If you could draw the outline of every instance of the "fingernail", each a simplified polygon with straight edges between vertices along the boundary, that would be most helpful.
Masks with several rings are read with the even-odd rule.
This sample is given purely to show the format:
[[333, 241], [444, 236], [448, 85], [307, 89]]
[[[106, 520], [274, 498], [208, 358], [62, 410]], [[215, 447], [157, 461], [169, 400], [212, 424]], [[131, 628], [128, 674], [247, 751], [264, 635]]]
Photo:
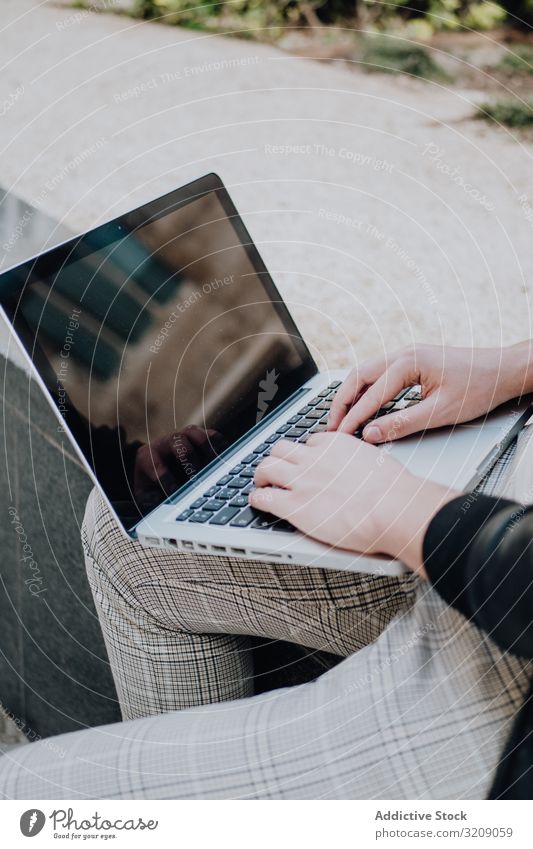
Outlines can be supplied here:
[[372, 425], [365, 428], [363, 432], [363, 436], [364, 440], [371, 443], [378, 442], [381, 438], [381, 433], [379, 427]]

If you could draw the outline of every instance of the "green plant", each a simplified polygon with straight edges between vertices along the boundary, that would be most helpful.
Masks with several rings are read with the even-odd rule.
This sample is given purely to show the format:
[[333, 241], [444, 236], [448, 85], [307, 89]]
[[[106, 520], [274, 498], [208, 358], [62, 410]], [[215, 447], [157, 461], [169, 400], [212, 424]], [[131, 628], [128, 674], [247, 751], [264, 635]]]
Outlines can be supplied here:
[[533, 125], [533, 100], [525, 101], [516, 98], [506, 98], [491, 102], [483, 103], [478, 106], [477, 113], [477, 117], [502, 124], [514, 128], [523, 128]]
[[483, 2], [469, 4], [466, 12], [462, 20], [467, 27], [478, 30], [489, 30], [493, 29], [504, 21], [507, 13], [501, 5], [490, 0], [483, 0]]
[[365, 39], [365, 45], [361, 59], [369, 71], [392, 72], [399, 72], [427, 79], [443, 79], [447, 77], [444, 71], [433, 59], [427, 49], [420, 45], [407, 41], [402, 41], [392, 36], [370, 36]]
[[233, 0], [229, 2], [213, 0], [136, 0], [133, 15], [147, 19], [164, 17], [165, 21], [186, 26], [207, 27], [231, 21], [240, 21], [259, 28], [293, 22], [301, 16], [297, 0], [250, 0]]
[[500, 63], [499, 67], [505, 70], [522, 73], [533, 73], [533, 47], [526, 45], [519, 45], [509, 48], [511, 52], [507, 53]]
[[[499, 25], [508, 17], [513, 24], [527, 26], [533, 22], [533, 0], [441, 0], [395, 0], [379, 2], [375, 0], [217, 0], [133, 0], [133, 15], [147, 19], [162, 17], [164, 21], [187, 26], [223, 28], [229, 20], [233, 24], [238, 20], [261, 27], [291, 24], [318, 26], [325, 24], [354, 25], [384, 31], [411, 24], [411, 33], [421, 32], [425, 38], [438, 30], [457, 30], [464, 26], [476, 29], [489, 29]], [[77, 2], [94, 3], [98, 0], [77, 0]]]

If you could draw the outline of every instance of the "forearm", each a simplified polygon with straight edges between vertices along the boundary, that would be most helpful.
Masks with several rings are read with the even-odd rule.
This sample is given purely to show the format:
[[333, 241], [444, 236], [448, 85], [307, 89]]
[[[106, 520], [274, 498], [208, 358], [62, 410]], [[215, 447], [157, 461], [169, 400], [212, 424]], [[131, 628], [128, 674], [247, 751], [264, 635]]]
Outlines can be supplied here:
[[428, 578], [447, 603], [455, 607], [490, 635], [503, 648], [528, 657], [533, 657], [533, 507], [527, 508], [514, 502], [473, 493], [461, 494], [412, 476], [405, 469], [395, 489], [395, 496], [402, 492], [394, 513], [389, 507], [384, 513], [390, 517], [380, 528], [381, 549], [399, 559], [424, 578]]
[[393, 498], [395, 503], [380, 511], [379, 517], [392, 517], [380, 527], [378, 535], [383, 542], [383, 550], [403, 562], [413, 571], [425, 577], [423, 550], [423, 544], [426, 532], [433, 518], [447, 503], [459, 494], [442, 486], [412, 475], [405, 468], [399, 478], [395, 482], [395, 486], [388, 497]]
[[450, 501], [436, 514], [430, 523], [423, 541], [423, 552], [425, 567], [428, 577], [445, 601], [458, 609], [492, 637], [504, 649], [526, 657], [533, 657], [533, 508], [526, 508], [513, 502], [472, 493]]

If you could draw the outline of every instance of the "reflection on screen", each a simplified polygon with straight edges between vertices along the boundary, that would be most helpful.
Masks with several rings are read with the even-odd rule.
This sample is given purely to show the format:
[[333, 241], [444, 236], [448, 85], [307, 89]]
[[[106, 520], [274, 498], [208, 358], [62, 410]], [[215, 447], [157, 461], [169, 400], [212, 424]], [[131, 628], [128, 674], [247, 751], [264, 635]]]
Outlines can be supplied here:
[[2, 302], [45, 380], [68, 428], [72, 431], [123, 522], [128, 528], [179, 488], [292, 393], [315, 368], [283, 307], [273, 302], [264, 287], [271, 285], [265, 274], [257, 270], [214, 191], [145, 224], [141, 217], [124, 237], [109, 244], [103, 227], [89, 234], [58, 261], [22, 266], [3, 276]]

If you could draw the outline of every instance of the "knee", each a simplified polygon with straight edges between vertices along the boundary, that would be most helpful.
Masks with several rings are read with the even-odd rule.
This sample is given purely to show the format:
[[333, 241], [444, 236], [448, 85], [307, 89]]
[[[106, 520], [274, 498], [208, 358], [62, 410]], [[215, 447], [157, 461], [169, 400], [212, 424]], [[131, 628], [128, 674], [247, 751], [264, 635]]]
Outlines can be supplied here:
[[134, 587], [137, 582], [139, 569], [135, 550], [136, 544], [122, 533], [113, 514], [96, 488], [91, 493], [87, 502], [81, 532], [82, 541], [88, 578], [93, 592], [107, 588], [106, 596], [111, 586], [123, 596], [134, 596]]
[[122, 536], [115, 519], [98, 490], [94, 488], [89, 495], [82, 524], [81, 535], [83, 548], [86, 558], [91, 560], [100, 565], [115, 560], [113, 554], [120, 545]]
[[165, 586], [166, 579], [170, 577], [176, 580], [190, 574], [190, 561], [184, 562], [177, 552], [143, 548], [138, 542], [127, 537], [120, 529], [116, 519], [97, 489], [93, 489], [88, 500], [82, 525], [82, 541], [88, 578], [95, 600], [116, 606], [124, 604], [142, 614], [151, 614], [154, 603], [152, 586]]

